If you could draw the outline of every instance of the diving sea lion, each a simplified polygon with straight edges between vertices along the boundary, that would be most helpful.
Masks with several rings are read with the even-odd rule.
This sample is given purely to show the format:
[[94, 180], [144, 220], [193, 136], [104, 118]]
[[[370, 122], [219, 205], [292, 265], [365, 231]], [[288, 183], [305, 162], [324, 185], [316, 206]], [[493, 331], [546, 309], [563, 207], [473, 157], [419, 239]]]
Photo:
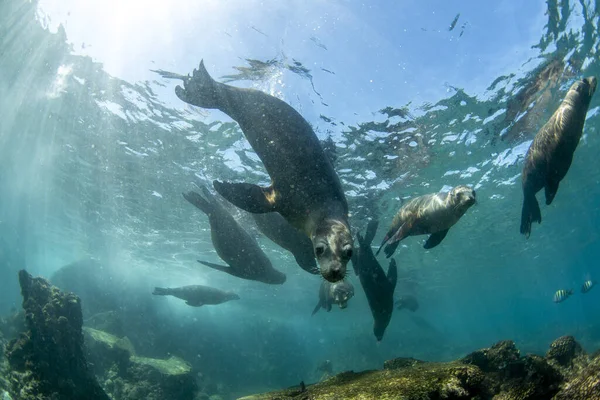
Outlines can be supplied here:
[[187, 305], [195, 307], [199, 307], [205, 305], [217, 305], [232, 300], [237, 300], [241, 299], [238, 295], [232, 292], [227, 292], [214, 288], [201, 285], [190, 285], [176, 288], [165, 288], [155, 287], [152, 295], [160, 295], [164, 296], [169, 295], [185, 300]]
[[401, 310], [405, 308], [411, 311], [411, 312], [415, 312], [419, 307], [419, 305], [418, 301], [415, 296], [411, 295], [403, 295], [396, 301], [396, 305], [398, 310]]
[[378, 221], [369, 221], [364, 239], [358, 232], [357, 235], [359, 246], [352, 259], [354, 270], [358, 276], [367, 299], [374, 321], [374, 327], [373, 331], [377, 341], [381, 341], [385, 331], [391, 319], [394, 307], [393, 296], [397, 281], [397, 267], [394, 259], [390, 260], [387, 276], [375, 257], [371, 248], [371, 244], [377, 231]]
[[214, 197], [207, 188], [202, 187], [204, 197], [197, 193], [192, 191], [183, 194], [184, 198], [203, 212], [208, 216], [211, 229], [211, 238], [214, 248], [221, 259], [227, 263], [229, 267], [198, 260], [202, 264], [240, 278], [258, 281], [270, 284], [283, 284], [286, 280], [286, 275], [275, 269], [256, 241], [241, 227], [233, 217]]
[[346, 309], [348, 300], [354, 296], [354, 288], [352, 284], [345, 280], [332, 283], [324, 280], [321, 284], [319, 292], [319, 301], [315, 307], [311, 315], [317, 313], [322, 308], [326, 309], [327, 312], [331, 311], [332, 304], [338, 304], [341, 309]]
[[319, 269], [316, 262], [311, 241], [306, 235], [291, 225], [277, 212], [265, 213], [260, 214], [250, 213], [260, 231], [273, 242], [292, 253], [298, 265], [306, 271], [312, 274], [319, 274]]
[[[184, 87], [176, 86], [176, 95], [186, 103], [205, 108], [220, 110], [237, 122], [252, 147], [263, 163], [272, 181], [271, 187], [262, 187], [248, 183], [213, 182], [215, 190], [234, 205], [251, 213], [279, 212], [289, 223], [306, 234], [311, 239], [322, 277], [331, 282], [339, 281], [345, 276], [347, 264], [352, 255], [353, 243], [348, 220], [348, 205], [338, 176], [309, 123], [293, 108], [283, 101], [258, 90], [239, 88], [217, 82], [209, 75], [202, 61], [191, 77], [181, 77]], [[170, 77], [180, 77], [172, 73]]]
[[400, 241], [409, 236], [431, 234], [424, 245], [424, 249], [430, 249], [436, 246], [443, 240], [450, 229], [476, 201], [476, 192], [471, 188], [463, 185], [459, 185], [446, 192], [423, 195], [412, 199], [401, 208], [394, 217], [391, 225], [376, 254], [380, 252], [386, 242], [390, 242], [385, 248], [386, 258], [390, 258], [398, 246]]
[[566, 176], [572, 162], [573, 156], [582, 134], [585, 120], [591, 99], [596, 89], [597, 81], [595, 77], [587, 77], [574, 83], [570, 88], [565, 98], [549, 120], [536, 135], [531, 144], [525, 157], [525, 163], [522, 174], [522, 188], [524, 197], [521, 220], [520, 232], [529, 238], [531, 231], [531, 224], [535, 221], [541, 224], [541, 212], [535, 194], [545, 187], [546, 206], [551, 204], [557, 192], [560, 181]]

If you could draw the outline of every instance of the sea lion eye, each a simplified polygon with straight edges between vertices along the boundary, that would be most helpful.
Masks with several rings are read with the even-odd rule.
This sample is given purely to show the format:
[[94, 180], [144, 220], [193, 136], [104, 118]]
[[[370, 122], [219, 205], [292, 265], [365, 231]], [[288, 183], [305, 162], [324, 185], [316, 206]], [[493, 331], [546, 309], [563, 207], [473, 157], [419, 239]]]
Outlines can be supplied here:
[[352, 246], [350, 245], [345, 245], [343, 249], [343, 256], [348, 259], [349, 259], [352, 257], [353, 251]]
[[315, 248], [315, 253], [317, 257], [319, 257], [323, 255], [325, 251], [326, 247], [326, 245], [322, 244], [318, 244]]

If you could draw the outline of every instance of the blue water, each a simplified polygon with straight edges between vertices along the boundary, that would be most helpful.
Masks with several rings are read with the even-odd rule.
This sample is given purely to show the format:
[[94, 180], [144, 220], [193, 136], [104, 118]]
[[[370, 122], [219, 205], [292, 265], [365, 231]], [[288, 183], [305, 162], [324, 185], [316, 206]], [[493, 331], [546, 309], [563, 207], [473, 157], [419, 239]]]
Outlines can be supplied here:
[[[341, 2], [309, 5], [302, 2], [217, 2], [114, 6], [95, 4], [88, 10], [72, 1], [31, 3], [2, 0], [0, 12], [0, 315], [21, 306], [16, 272], [21, 268], [48, 278], [65, 264], [92, 257], [105, 264], [108, 286], [120, 289], [117, 301], [126, 333], [143, 355], [162, 357], [175, 353], [190, 362], [198, 372], [239, 395], [318, 380], [317, 365], [325, 359], [332, 360], [335, 372], [381, 367], [382, 361], [402, 355], [428, 360], [450, 360], [503, 339], [514, 339], [521, 351], [541, 353], [559, 335], [572, 334], [590, 352], [600, 347], [600, 291], [596, 288], [583, 296], [578, 289], [587, 278], [599, 279], [600, 229], [599, 94], [593, 98], [582, 138], [572, 166], [551, 207], [542, 205], [542, 225], [535, 224], [529, 240], [519, 234], [523, 157], [533, 136], [557, 107], [572, 82], [580, 76], [600, 76], [599, 41], [600, 7], [592, 2], [499, 1], [492, 6], [477, 1], [377, 3]], [[149, 71], [158, 68], [187, 75], [203, 59], [214, 78], [240, 73], [232, 67], [249, 67], [247, 59], [276, 60], [256, 80], [240, 79], [229, 84], [263, 90], [290, 103], [312, 124], [321, 140], [331, 136], [337, 147], [337, 167], [350, 205], [352, 229], [364, 231], [368, 217], [382, 221], [374, 243], [378, 243], [401, 200], [461, 184], [473, 185], [477, 191], [478, 205], [470, 209], [439, 247], [425, 252], [422, 236], [406, 238], [395, 255], [400, 270], [396, 294], [414, 294], [421, 304], [418, 312], [396, 311], [381, 343], [377, 344], [372, 333], [372, 317], [356, 275], [349, 276], [357, 291], [347, 309], [309, 315], [317, 301], [320, 278], [298, 268], [291, 255], [261, 236], [244, 212], [235, 216], [258, 240], [275, 267], [288, 276], [282, 287], [242, 280], [199, 266], [197, 258], [220, 262], [211, 244], [208, 220], [180, 196], [198, 181], [228, 180], [267, 184], [268, 176], [235, 123], [222, 113], [189, 107], [174, 96], [175, 83]], [[153, 286], [178, 286], [194, 283], [235, 290], [242, 300], [212, 307], [190, 308], [177, 299], [151, 297]], [[561, 304], [551, 302], [555, 290], [573, 288], [576, 294]], [[518, 94], [537, 80], [541, 83], [521, 108]], [[555, 67], [550, 74], [537, 73], [552, 62]], [[411, 117], [393, 116], [405, 106]], [[456, 26], [450, 31], [450, 22], [460, 13]]]

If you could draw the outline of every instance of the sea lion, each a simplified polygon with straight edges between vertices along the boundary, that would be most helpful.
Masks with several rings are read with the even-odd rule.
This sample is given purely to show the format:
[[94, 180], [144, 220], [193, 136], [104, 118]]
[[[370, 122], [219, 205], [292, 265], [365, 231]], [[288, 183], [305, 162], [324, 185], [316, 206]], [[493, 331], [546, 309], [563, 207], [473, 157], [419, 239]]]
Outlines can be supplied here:
[[415, 296], [411, 295], [403, 295], [396, 301], [396, 305], [398, 310], [407, 309], [411, 311], [411, 312], [415, 312], [419, 307], [419, 305], [418, 301]]
[[541, 212], [535, 194], [545, 187], [546, 206], [551, 204], [557, 192], [560, 181], [565, 177], [573, 160], [573, 156], [582, 134], [585, 120], [591, 99], [596, 89], [597, 81], [595, 77], [587, 77], [574, 83], [570, 88], [561, 104], [548, 121], [538, 132], [534, 138], [525, 157], [525, 162], [522, 174], [522, 188], [524, 196], [520, 229], [520, 233], [529, 237], [531, 232], [531, 224], [535, 221], [541, 224]]
[[346, 309], [348, 300], [354, 296], [354, 288], [352, 284], [345, 280], [344, 280], [333, 283], [324, 280], [321, 284], [319, 292], [319, 300], [311, 315], [317, 313], [322, 308], [326, 309], [327, 312], [331, 311], [332, 304], [338, 304], [341, 309]]
[[[192, 76], [183, 77], [183, 88], [178, 85], [175, 90], [177, 96], [186, 103], [205, 108], [220, 110], [237, 122], [253, 149], [261, 160], [271, 179], [271, 187], [262, 187], [248, 183], [213, 182], [215, 190], [234, 205], [251, 213], [279, 212], [289, 223], [306, 234], [311, 239], [322, 277], [331, 282], [339, 281], [345, 276], [347, 264], [352, 255], [353, 243], [348, 220], [348, 206], [339, 178], [311, 126], [296, 110], [283, 101], [258, 90], [239, 88], [217, 82], [209, 75], [202, 60], [198, 69], [194, 70]], [[169, 77], [180, 77], [172, 73]]]
[[381, 341], [385, 331], [391, 319], [394, 307], [393, 296], [397, 281], [397, 266], [394, 259], [390, 260], [387, 276], [375, 257], [371, 248], [371, 244], [375, 236], [378, 225], [378, 221], [369, 221], [364, 240], [360, 233], [357, 233], [358, 246], [357, 250], [352, 259], [352, 263], [356, 274], [359, 278], [373, 316], [374, 322], [374, 326], [373, 331], [377, 341]]
[[385, 243], [390, 242], [385, 248], [386, 258], [390, 258], [398, 246], [400, 241], [409, 236], [431, 234], [424, 245], [424, 249], [430, 249], [436, 246], [443, 240], [450, 229], [476, 201], [476, 192], [471, 188], [460, 184], [449, 191], [424, 195], [415, 198], [403, 205], [394, 217], [390, 227], [377, 252], [378, 255]]
[[239, 278], [258, 281], [270, 284], [283, 284], [286, 280], [286, 275], [275, 269], [256, 241], [241, 227], [233, 217], [206, 188], [202, 187], [204, 197], [197, 193], [192, 191], [182, 194], [185, 199], [202, 211], [208, 216], [211, 229], [211, 239], [218, 256], [230, 266], [228, 267], [200, 260], [198, 262], [212, 268], [222, 271]]
[[200, 285], [190, 285], [176, 288], [165, 288], [155, 287], [155, 288], [152, 294], [164, 296], [169, 295], [185, 300], [187, 305], [195, 307], [199, 307], [205, 305], [217, 305], [232, 300], [237, 300], [241, 299], [238, 295], [232, 292], [227, 292], [211, 287]]
[[311, 241], [306, 235], [291, 225], [277, 212], [265, 213], [260, 214], [250, 213], [260, 231], [273, 242], [292, 253], [298, 265], [306, 271], [312, 274], [319, 274], [319, 269], [315, 257]]

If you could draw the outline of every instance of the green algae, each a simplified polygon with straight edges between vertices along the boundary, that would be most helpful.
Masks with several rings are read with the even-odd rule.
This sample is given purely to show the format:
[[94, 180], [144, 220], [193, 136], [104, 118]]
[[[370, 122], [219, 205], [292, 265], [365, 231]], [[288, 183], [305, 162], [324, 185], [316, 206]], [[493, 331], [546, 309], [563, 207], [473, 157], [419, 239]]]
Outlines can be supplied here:
[[182, 359], [177, 357], [173, 356], [165, 360], [142, 357], [132, 356], [130, 360], [132, 363], [149, 366], [154, 368], [163, 374], [168, 375], [182, 375], [187, 374], [191, 372], [191, 365]]
[[105, 345], [110, 349], [119, 348], [119, 349], [127, 351], [131, 356], [135, 356], [135, 350], [133, 345], [127, 337], [121, 338], [106, 332], [99, 330], [87, 327], [83, 327], [83, 331], [89, 335], [95, 341], [101, 343]]

